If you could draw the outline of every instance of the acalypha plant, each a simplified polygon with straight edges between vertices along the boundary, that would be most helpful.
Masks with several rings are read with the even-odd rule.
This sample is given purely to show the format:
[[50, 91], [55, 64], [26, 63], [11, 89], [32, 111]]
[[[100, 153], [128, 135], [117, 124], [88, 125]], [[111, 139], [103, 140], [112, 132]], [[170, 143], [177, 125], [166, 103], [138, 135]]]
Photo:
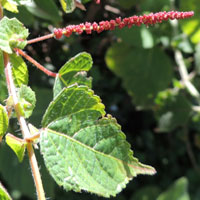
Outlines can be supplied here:
[[[30, 3], [31, 0], [0, 0], [0, 72], [6, 83], [8, 92], [4, 104], [0, 105], [0, 142], [5, 141], [16, 154], [20, 162], [22, 161], [26, 150], [28, 155], [38, 200], [45, 200], [45, 193], [43, 186], [39, 168], [34, 152], [34, 148], [39, 148], [45, 163], [46, 167], [56, 183], [67, 191], [72, 190], [76, 192], [86, 191], [103, 197], [107, 197], [115, 196], [125, 188], [127, 183], [139, 174], [153, 175], [157, 172], [153, 167], [140, 163], [137, 158], [133, 157], [133, 153], [125, 136], [115, 118], [105, 112], [105, 108], [99, 96], [96, 95], [92, 89], [92, 79], [86, 75], [93, 65], [91, 55], [85, 52], [80, 53], [66, 62], [57, 73], [48, 70], [23, 50], [27, 46], [37, 42], [52, 38], [59, 39], [64, 36], [69, 37], [73, 34], [79, 35], [84, 33], [87, 34], [100, 33], [104, 31], [111, 31], [118, 28], [121, 29], [125, 27], [132, 28], [143, 25], [149, 26], [169, 20], [177, 20], [191, 17], [195, 14], [191, 11], [187, 12], [180, 12], [176, 11], [152, 13], [141, 16], [134, 16], [123, 18], [119, 17], [108, 21], [92, 22], [86, 22], [75, 25], [69, 25], [63, 28], [55, 28], [52, 33], [33, 39], [28, 39], [29, 31], [18, 19], [4, 16], [4, 9], [8, 10], [12, 12], [16, 12], [18, 6]], [[23, 58], [27, 60], [41, 70], [47, 75], [55, 78], [53, 90], [53, 98], [45, 112], [41, 124], [42, 128], [38, 128], [26, 121], [31, 115], [36, 103], [36, 99], [34, 91], [28, 85], [28, 68]], [[77, 7], [84, 9], [83, 1], [71, 0], [60, 0], [62, 7], [66, 13], [72, 12]], [[17, 118], [20, 127], [21, 137], [17, 137], [14, 133], [8, 133], [9, 122], [11, 118]], [[5, 188], [0, 183], [0, 199], [11, 199]], [[100, 0], [96, 0], [97, 5], [101, 3]]]

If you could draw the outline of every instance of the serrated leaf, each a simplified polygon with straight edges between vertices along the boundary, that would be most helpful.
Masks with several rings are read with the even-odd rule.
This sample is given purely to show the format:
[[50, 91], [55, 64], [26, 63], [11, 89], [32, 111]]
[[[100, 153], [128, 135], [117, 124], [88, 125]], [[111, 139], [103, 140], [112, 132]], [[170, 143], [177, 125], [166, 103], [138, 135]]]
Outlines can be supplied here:
[[6, 109], [5, 108], [5, 107], [0, 104], [0, 142], [1, 140], [1, 139], [7, 130], [9, 122], [9, 120]]
[[61, 117], [72, 114], [73, 113], [78, 112], [85, 109], [95, 109], [101, 112], [102, 116], [105, 115], [104, 106], [101, 102], [100, 98], [98, 96], [94, 95], [94, 93], [92, 90], [85, 86], [79, 86], [76, 85], [69, 87], [62, 90], [50, 104], [45, 113], [43, 117], [42, 123], [43, 127], [47, 126], [49, 123]]
[[21, 85], [21, 86], [18, 91], [19, 103], [21, 107], [22, 111], [23, 114], [25, 118], [29, 118], [30, 117], [32, 113], [34, 108], [35, 108], [36, 100], [35, 94], [33, 90], [29, 87], [25, 85]]
[[70, 13], [73, 12], [76, 7], [75, 0], [60, 0], [61, 5], [63, 9], [66, 13]]
[[16, 86], [16, 87], [20, 87], [22, 84], [27, 85], [28, 83], [28, 71], [27, 66], [23, 59], [19, 56], [15, 54], [11, 54], [9, 58], [10, 58], [10, 61], [12, 65], [12, 73], [14, 78], [14, 82]]
[[128, 92], [132, 97], [135, 104], [142, 107], [150, 107], [154, 104], [153, 101], [158, 92], [168, 87], [168, 85], [171, 81], [173, 76], [172, 77], [173, 72], [172, 67], [170, 60], [164, 52], [158, 48], [153, 48], [148, 50], [140, 49], [142, 48], [133, 49], [133, 47], [128, 45], [124, 43], [113, 44], [115, 45], [108, 49], [106, 56], [106, 62], [109, 68], [118, 76], [122, 78], [124, 87], [126, 88]]
[[174, 182], [172, 186], [166, 191], [159, 195], [160, 196], [156, 199], [159, 200], [170, 200], [168, 199], [173, 200], [190, 200], [189, 194], [188, 191], [188, 182], [187, 178], [183, 177], [181, 178], [180, 178]]
[[64, 88], [76, 83], [79, 85], [85, 85], [91, 88], [92, 80], [91, 78], [87, 78], [87, 74], [86, 72], [90, 70], [92, 66], [93, 63], [90, 54], [83, 52], [70, 59], [70, 60], [65, 63], [59, 71], [59, 76], [56, 78], [53, 91], [54, 93], [54, 97]]
[[11, 134], [7, 134], [6, 137], [6, 142], [10, 148], [14, 151], [18, 158], [19, 162], [22, 162], [24, 157], [25, 152], [26, 144], [23, 139], [18, 138]]
[[26, 45], [27, 42], [26, 39], [28, 36], [28, 29], [25, 28], [21, 22], [20, 22], [15, 18], [10, 19], [6, 17], [4, 17], [0, 22], [0, 49], [10, 54], [12, 53], [12, 48], [18, 48], [23, 49]]
[[18, 13], [18, 11], [17, 4], [13, 2], [11, 2], [8, 0], [2, 0], [0, 1], [3, 8], [9, 11], [14, 13]]
[[148, 166], [139, 163], [137, 159], [133, 157], [133, 153], [130, 149], [130, 145], [126, 142], [124, 133], [121, 130], [115, 119], [110, 116], [97, 120], [101, 115], [101, 113], [95, 110], [85, 110], [55, 120], [42, 130], [40, 144], [42, 153], [47, 167], [50, 173], [59, 185], [64, 187], [67, 190], [81, 191], [82, 190], [97, 194], [104, 197], [114, 196], [122, 190], [131, 179], [139, 174], [154, 174], [155, 170]]
[[12, 200], [10, 196], [6, 190], [1, 183], [0, 181], [0, 199], [3, 200]]

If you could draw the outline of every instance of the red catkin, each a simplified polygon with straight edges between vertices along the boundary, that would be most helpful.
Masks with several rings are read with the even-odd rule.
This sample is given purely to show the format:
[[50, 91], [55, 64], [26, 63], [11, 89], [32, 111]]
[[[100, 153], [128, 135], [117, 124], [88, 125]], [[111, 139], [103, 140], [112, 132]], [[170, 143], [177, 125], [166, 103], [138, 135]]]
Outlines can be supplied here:
[[[132, 16], [128, 18], [121, 19], [121, 17], [119, 17], [114, 20], [106, 21], [102, 21], [98, 23], [95, 22], [91, 24], [90, 22], [86, 22], [78, 25], [70, 25], [62, 29], [61, 28], [55, 29], [54, 30], [54, 34], [55, 38], [59, 39], [64, 35], [68, 37], [73, 33], [82, 34], [85, 30], [86, 34], [91, 34], [93, 30], [94, 31], [97, 31], [95, 32], [100, 33], [105, 30], [114, 30], [116, 26], [117, 27], [121, 29], [125, 27], [131, 28], [133, 25], [140, 26], [141, 24], [145, 24], [146, 26], [153, 25], [157, 23], [161, 23], [169, 19], [172, 20], [177, 19], [177, 20], [191, 17], [195, 14], [194, 13], [193, 11], [186, 12], [182, 12], [174, 11], [167, 12], [163, 11], [165, 12], [151, 13], [149, 15], [137, 16]], [[96, 0], [96, 2], [101, 2], [97, 0]]]

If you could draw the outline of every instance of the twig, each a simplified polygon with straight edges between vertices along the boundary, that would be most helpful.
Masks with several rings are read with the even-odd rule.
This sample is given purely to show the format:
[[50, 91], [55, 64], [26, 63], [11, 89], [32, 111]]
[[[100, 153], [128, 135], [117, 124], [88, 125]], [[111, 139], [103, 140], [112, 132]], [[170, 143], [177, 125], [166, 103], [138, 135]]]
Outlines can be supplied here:
[[25, 52], [20, 49], [16, 49], [14, 50], [25, 58], [30, 62], [33, 64], [39, 69], [49, 76], [54, 77], [58, 76], [57, 75], [57, 73], [52, 72], [47, 69], [44, 67], [39, 63], [31, 57], [25, 53]]
[[[4, 58], [5, 73], [8, 91], [10, 96], [12, 96], [14, 104], [14, 108], [16, 112], [17, 118], [19, 122], [22, 133], [24, 139], [31, 136], [27, 125], [25, 119], [20, 113], [19, 103], [13, 78], [11, 64], [9, 60], [9, 56], [7, 53], [3, 52]], [[27, 144], [27, 149], [29, 157], [29, 161], [30, 163], [35, 184], [38, 198], [38, 200], [45, 200], [45, 195], [44, 191], [40, 174], [37, 162], [31, 142]], [[4, 17], [3, 16], [3, 10], [0, 2], [0, 18]]]
[[27, 41], [27, 44], [31, 44], [34, 43], [48, 39], [55, 37], [54, 36], [54, 34], [52, 33], [47, 35], [46, 35], [36, 38], [32, 39]]
[[185, 65], [182, 53], [181, 54], [180, 50], [175, 50], [175, 59], [178, 66], [178, 68], [182, 81], [188, 90], [191, 95], [199, 99], [200, 97], [200, 95], [198, 91], [195, 87], [190, 81], [189, 75], [187, 71], [186, 65]]

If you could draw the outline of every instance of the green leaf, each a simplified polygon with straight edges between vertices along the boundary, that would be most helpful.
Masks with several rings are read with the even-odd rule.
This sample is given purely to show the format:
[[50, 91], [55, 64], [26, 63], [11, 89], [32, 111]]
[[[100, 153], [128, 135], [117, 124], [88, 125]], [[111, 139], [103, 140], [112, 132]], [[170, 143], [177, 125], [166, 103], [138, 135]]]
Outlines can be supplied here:
[[52, 0], [48, 0], [43, 1], [39, 0], [35, 0], [30, 3], [31, 4], [26, 5], [26, 7], [30, 13], [34, 14], [33, 15], [43, 19], [52, 21], [53, 23], [57, 23], [62, 21], [62, 19], [59, 13], [58, 7], [57, 7], [55, 2]]
[[195, 64], [196, 70], [198, 73], [199, 75], [200, 73], [200, 44], [199, 42], [196, 46], [195, 51], [195, 58], [194, 56], [195, 60]]
[[17, 4], [8, 0], [2, 0], [0, 1], [3, 8], [9, 11], [14, 13], [18, 13], [18, 11]]
[[65, 63], [59, 71], [59, 76], [57, 76], [54, 86], [53, 93], [54, 91], [54, 97], [64, 88], [76, 83], [79, 85], [87, 85], [90, 89], [92, 84], [92, 80], [91, 78], [87, 78], [87, 74], [86, 72], [90, 70], [92, 66], [93, 63], [90, 54], [83, 52], [70, 59], [69, 61]]
[[167, 92], [161, 92], [158, 96], [156, 100], [156, 101], [160, 103], [158, 104], [156, 112], [158, 119], [158, 131], [161, 132], [169, 132], [180, 126], [182, 126], [186, 124], [189, 119], [189, 118], [191, 111], [191, 105], [189, 101], [183, 96], [181, 94], [177, 95], [175, 95], [171, 93], [166, 91]]
[[175, 182], [168, 190], [164, 192], [160, 195], [159, 196], [157, 199], [158, 200], [170, 200], [168, 199], [173, 200], [190, 200], [190, 199], [188, 191], [188, 182], [187, 178], [183, 177], [181, 178], [180, 178], [176, 181]]
[[128, 45], [124, 43], [113, 44], [115, 45], [108, 49], [106, 56], [106, 62], [109, 68], [118, 76], [122, 78], [124, 87], [126, 88], [128, 92], [132, 97], [135, 104], [139, 106], [146, 107], [151, 107], [154, 103], [154, 99], [159, 91], [161, 91], [168, 87], [169, 84], [172, 80], [172, 66], [169, 58], [163, 51], [156, 47], [148, 50], [140, 49], [142, 48], [133, 49], [133, 47]]
[[26, 117], [24, 118], [29, 118], [31, 116], [32, 112], [35, 107], [36, 101], [35, 93], [33, 92], [31, 88], [25, 85], [21, 85], [21, 86], [18, 90], [18, 95], [19, 101], [18, 108], [22, 116]]
[[0, 104], [0, 142], [2, 138], [7, 130], [9, 122], [9, 120], [6, 109], [5, 108], [5, 107]]
[[28, 29], [25, 28], [22, 23], [17, 20], [16, 18], [10, 19], [9, 19], [6, 17], [4, 17], [0, 22], [0, 49], [10, 54], [12, 53], [12, 48], [18, 48], [23, 49], [26, 45], [27, 42], [26, 39], [28, 36]]
[[1, 183], [0, 181], [0, 199], [3, 200], [12, 200], [10, 196], [6, 190]]
[[[19, 163], [18, 159], [14, 152], [12, 151], [8, 145], [3, 142], [1, 145], [0, 150], [0, 171], [2, 179], [6, 180], [6, 183], [11, 191], [18, 191], [18, 193], [22, 196], [26, 196], [26, 199], [37, 199], [36, 197], [34, 184], [32, 176], [29, 169], [30, 169], [29, 161], [28, 156], [25, 156], [23, 162]], [[42, 175], [43, 180], [45, 180], [43, 183], [46, 196], [51, 196], [52, 199], [57, 199], [53, 196], [55, 196], [55, 184], [53, 180], [49, 175], [49, 174], [46, 169], [43, 162], [43, 159], [40, 154], [36, 150], [36, 155], [37, 159], [40, 164], [40, 172]], [[17, 168], [17, 173], [16, 171]]]
[[75, 0], [60, 0], [61, 5], [63, 9], [66, 13], [70, 13], [73, 12], [76, 7]]
[[11, 54], [9, 58], [10, 58], [10, 61], [12, 65], [12, 73], [14, 78], [14, 82], [16, 86], [16, 87], [20, 87], [22, 84], [27, 85], [28, 83], [28, 71], [27, 66], [23, 59], [19, 56], [15, 54]]
[[160, 190], [158, 186], [150, 185], [146, 186], [145, 186], [140, 189], [136, 191], [130, 199], [131, 200], [156, 200], [156, 199], [159, 195], [160, 194]]
[[43, 129], [40, 140], [41, 151], [45, 161], [46, 166], [58, 185], [62, 186], [67, 190], [72, 190], [79, 192], [82, 190], [97, 194], [104, 197], [114, 196], [122, 190], [131, 179], [139, 174], [154, 174], [155, 170], [148, 166], [139, 163], [137, 159], [133, 157], [133, 153], [130, 149], [130, 145], [126, 142], [124, 133], [121, 131], [121, 127], [117, 124], [116, 120], [110, 116], [98, 120], [101, 115], [100, 111], [92, 110], [85, 110], [67, 116], [56, 119]]
[[11, 134], [7, 134], [6, 137], [6, 142], [15, 153], [17, 155], [19, 162], [22, 162], [24, 157], [25, 152], [26, 144], [23, 139], [18, 138]]
[[35, 94], [33, 90], [29, 87], [25, 85], [21, 85], [21, 86], [18, 91], [19, 103], [20, 103], [21, 111], [25, 118], [29, 118], [30, 117], [32, 113], [34, 108], [35, 108], [36, 100]]
[[180, 4], [180, 9], [183, 10], [190, 10], [194, 11], [195, 15], [190, 19], [187, 19], [180, 21], [181, 27], [184, 33], [190, 36], [192, 42], [196, 44], [197, 43], [200, 41], [200, 20], [199, 22], [200, 14], [200, 7], [195, 5], [198, 5], [199, 1], [197, 0], [192, 0], [188, 1], [181, 1]]
[[102, 116], [105, 115], [104, 106], [101, 102], [100, 98], [98, 96], [94, 95], [94, 93], [92, 90], [85, 86], [81, 86], [73, 85], [73, 86], [66, 88], [63, 89], [50, 104], [45, 113], [43, 117], [42, 124], [43, 127], [47, 126], [49, 123], [61, 117], [63, 117], [82, 110], [89, 109], [95, 109], [100, 112], [101, 112]]

